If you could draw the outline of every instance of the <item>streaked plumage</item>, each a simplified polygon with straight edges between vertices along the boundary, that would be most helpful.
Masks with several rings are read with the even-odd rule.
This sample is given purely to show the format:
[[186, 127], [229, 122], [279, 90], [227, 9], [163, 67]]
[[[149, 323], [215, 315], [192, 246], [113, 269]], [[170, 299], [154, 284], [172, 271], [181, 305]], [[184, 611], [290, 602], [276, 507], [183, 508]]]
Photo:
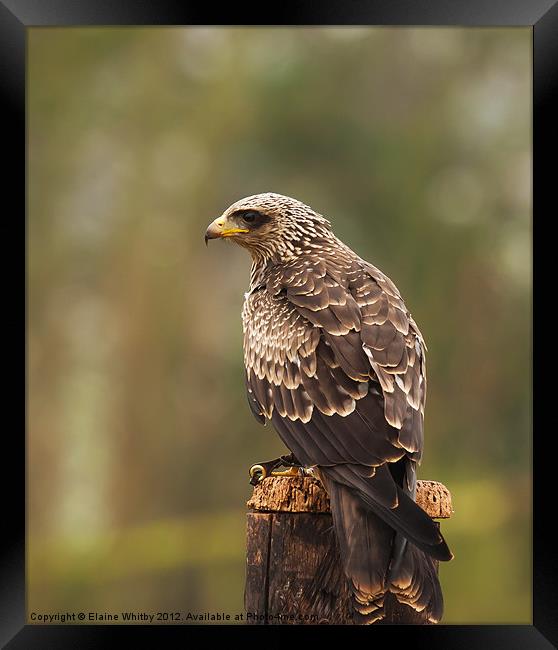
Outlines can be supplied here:
[[426, 388], [425, 343], [392, 280], [334, 236], [330, 222], [300, 201], [270, 192], [248, 197], [233, 204], [209, 227], [206, 238], [229, 237], [251, 252], [253, 264], [242, 313], [247, 392], [251, 410], [261, 422], [271, 421], [287, 447], [304, 466], [315, 468], [330, 495], [334, 524], [346, 574], [353, 593], [356, 613], [367, 624], [382, 619], [384, 594], [390, 590], [400, 601], [420, 611], [426, 607], [430, 621], [439, 621], [443, 612], [442, 595], [432, 559], [447, 560], [453, 556], [431, 519], [415, 504], [416, 466], [421, 460], [423, 445], [423, 423]]

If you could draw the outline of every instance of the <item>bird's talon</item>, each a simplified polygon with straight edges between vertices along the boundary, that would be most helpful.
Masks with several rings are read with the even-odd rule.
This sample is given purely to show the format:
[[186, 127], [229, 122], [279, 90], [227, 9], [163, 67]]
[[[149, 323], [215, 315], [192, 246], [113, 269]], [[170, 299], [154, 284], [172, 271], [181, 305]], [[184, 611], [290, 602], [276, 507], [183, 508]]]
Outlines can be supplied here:
[[252, 465], [249, 471], [250, 477], [250, 484], [256, 485], [271, 474], [275, 468], [281, 465], [281, 459], [274, 459], [276, 460], [256, 464]]
[[250, 484], [255, 486], [267, 476], [267, 472], [263, 466], [259, 464], [256, 464], [251, 467], [249, 471], [250, 479]]

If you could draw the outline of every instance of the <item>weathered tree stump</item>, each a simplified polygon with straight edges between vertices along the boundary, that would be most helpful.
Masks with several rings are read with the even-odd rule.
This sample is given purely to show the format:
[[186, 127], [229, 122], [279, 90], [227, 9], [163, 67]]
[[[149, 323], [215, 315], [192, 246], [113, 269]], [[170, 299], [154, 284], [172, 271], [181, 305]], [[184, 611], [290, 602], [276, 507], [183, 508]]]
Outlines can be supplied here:
[[[247, 561], [245, 595], [246, 620], [248, 624], [354, 624], [351, 598], [343, 572], [333, 528], [328, 495], [318, 480], [309, 476], [279, 477], [269, 476], [257, 485], [247, 505]], [[432, 481], [417, 481], [417, 503], [433, 518], [449, 518], [452, 512], [451, 495], [444, 485]], [[385, 602], [386, 617], [382, 623], [426, 624], [425, 616], [400, 603], [389, 593]]]

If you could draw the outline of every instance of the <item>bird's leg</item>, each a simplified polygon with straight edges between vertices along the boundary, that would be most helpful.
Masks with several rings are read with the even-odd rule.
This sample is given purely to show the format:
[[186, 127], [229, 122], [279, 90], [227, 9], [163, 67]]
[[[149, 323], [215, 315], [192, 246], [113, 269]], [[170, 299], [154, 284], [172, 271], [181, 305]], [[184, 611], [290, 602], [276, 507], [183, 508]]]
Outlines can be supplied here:
[[292, 467], [301, 468], [302, 464], [298, 460], [293, 453], [281, 456], [279, 459], [281, 461], [280, 464], [286, 467]]
[[[300, 462], [295, 458], [294, 454], [288, 454], [270, 461], [254, 464], [250, 469], [250, 484], [255, 485], [268, 476], [296, 476], [299, 474], [299, 470], [302, 466]], [[280, 472], [274, 471], [277, 467], [284, 466], [289, 468], [288, 470]]]
[[279, 471], [272, 471], [271, 474], [273, 476], [299, 476], [299, 470], [302, 469], [302, 465], [296, 458], [292, 452], [291, 454], [282, 456], [280, 458], [280, 465], [289, 468], [285, 471], [277, 472]]

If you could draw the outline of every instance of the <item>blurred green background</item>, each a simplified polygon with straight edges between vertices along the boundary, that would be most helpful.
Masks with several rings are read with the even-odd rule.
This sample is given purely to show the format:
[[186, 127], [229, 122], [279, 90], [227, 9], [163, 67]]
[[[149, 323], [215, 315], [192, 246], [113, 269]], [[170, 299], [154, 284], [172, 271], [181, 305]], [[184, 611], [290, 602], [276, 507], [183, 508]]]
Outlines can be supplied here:
[[448, 623], [527, 623], [531, 621], [530, 342], [531, 251], [530, 154], [531, 29], [525, 28], [194, 28], [35, 28], [28, 30], [28, 154], [28, 612], [149, 610], [242, 612], [245, 557], [245, 503], [251, 491], [246, 475], [250, 464], [285, 452], [273, 429], [260, 427], [249, 412], [243, 387], [240, 309], [248, 282], [249, 258], [242, 249], [218, 241], [206, 249], [202, 238], [208, 223], [241, 196], [267, 191], [295, 196], [330, 218], [339, 237], [396, 281], [429, 346], [425, 457], [418, 477], [442, 481], [452, 491], [455, 515], [442, 526], [456, 559], [440, 568]]

